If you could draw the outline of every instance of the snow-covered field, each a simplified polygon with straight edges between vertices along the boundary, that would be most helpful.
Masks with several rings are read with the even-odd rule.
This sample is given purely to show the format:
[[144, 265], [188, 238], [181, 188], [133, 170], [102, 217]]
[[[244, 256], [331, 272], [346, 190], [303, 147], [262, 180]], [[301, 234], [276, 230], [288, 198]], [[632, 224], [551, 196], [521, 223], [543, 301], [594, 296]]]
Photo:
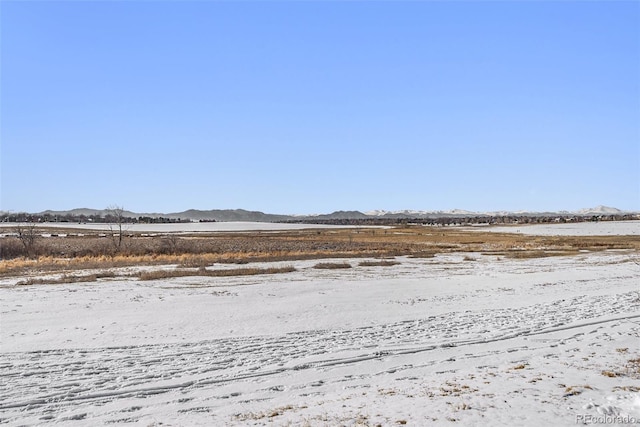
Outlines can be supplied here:
[[640, 236], [640, 221], [631, 220], [626, 221], [589, 222], [571, 223], [533, 224], [487, 227], [464, 227], [467, 229], [478, 231], [484, 231], [514, 233], [518, 233], [530, 235], [549, 236], [586, 236], [627, 235]]
[[19, 425], [185, 425], [465, 425], [540, 425], [569, 426], [581, 422], [640, 420], [640, 253], [612, 251], [573, 256], [517, 260], [476, 254], [451, 254], [422, 259], [398, 257], [400, 264], [389, 267], [363, 267], [351, 259], [352, 269], [322, 270], [312, 268], [317, 260], [280, 263], [297, 267], [294, 273], [239, 277], [190, 277], [153, 281], [105, 280], [83, 284], [15, 286], [16, 278], [0, 281], [2, 356], [0, 360], [0, 423]]

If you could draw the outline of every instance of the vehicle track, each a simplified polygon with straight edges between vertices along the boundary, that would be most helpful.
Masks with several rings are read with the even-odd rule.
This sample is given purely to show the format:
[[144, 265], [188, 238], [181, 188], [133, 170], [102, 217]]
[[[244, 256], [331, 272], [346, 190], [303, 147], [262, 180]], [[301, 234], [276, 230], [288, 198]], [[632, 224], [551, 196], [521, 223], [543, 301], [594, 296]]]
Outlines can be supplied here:
[[43, 420], [53, 420], [70, 409], [89, 402], [95, 405], [135, 397], [143, 397], [179, 390], [189, 393], [200, 388], [306, 370], [328, 369], [337, 366], [457, 346], [465, 346], [537, 335], [607, 322], [636, 320], [640, 317], [637, 291], [611, 295], [581, 296], [513, 309], [492, 309], [449, 313], [386, 324], [341, 330], [310, 330], [280, 335], [217, 339], [187, 343], [111, 347], [92, 349], [66, 349], [26, 352], [4, 353], [0, 365], [1, 422], [16, 422], [26, 416], [34, 417], [45, 414]]

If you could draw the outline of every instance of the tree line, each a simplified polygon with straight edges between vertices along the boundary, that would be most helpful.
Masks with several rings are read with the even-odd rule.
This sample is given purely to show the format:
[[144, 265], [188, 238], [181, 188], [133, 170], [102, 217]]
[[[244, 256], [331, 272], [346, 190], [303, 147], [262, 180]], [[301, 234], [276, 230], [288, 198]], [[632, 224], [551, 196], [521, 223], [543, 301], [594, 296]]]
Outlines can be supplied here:
[[572, 215], [568, 216], [550, 215], [528, 215], [474, 216], [449, 216], [422, 218], [409, 218], [387, 218], [383, 217], [343, 219], [297, 219], [286, 222], [292, 223], [338, 225], [381, 226], [406, 225], [447, 226], [481, 225], [518, 224], [533, 224], [556, 223], [611, 221], [640, 220], [640, 214], [611, 214], [609, 215]]
[[62, 215], [48, 214], [12, 213], [0, 213], [0, 222], [21, 223], [44, 223], [48, 222], [71, 223], [113, 223], [120, 222], [130, 224], [146, 224], [169, 223], [185, 223], [192, 222], [188, 219], [178, 218], [140, 216], [136, 217], [123, 216], [116, 218], [114, 214], [108, 213], [103, 215], [97, 214], [86, 215], [82, 214], [66, 214]]

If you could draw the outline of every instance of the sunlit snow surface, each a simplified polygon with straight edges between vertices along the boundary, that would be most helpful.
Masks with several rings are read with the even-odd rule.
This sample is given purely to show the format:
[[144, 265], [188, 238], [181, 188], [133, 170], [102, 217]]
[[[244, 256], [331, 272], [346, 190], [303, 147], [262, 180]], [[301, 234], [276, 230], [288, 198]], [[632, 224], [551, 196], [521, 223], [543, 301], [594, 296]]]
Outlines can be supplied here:
[[640, 372], [628, 361], [640, 358], [640, 255], [634, 252], [614, 251], [569, 256], [519, 260], [476, 254], [449, 254], [423, 259], [398, 257], [399, 265], [388, 267], [360, 267], [357, 260], [348, 260], [354, 268], [341, 270], [313, 270], [314, 260], [275, 264], [296, 266], [296, 273], [245, 277], [191, 277], [153, 281], [105, 280], [86, 284], [15, 286], [18, 278], [0, 280], [2, 356], [0, 360], [0, 419], [11, 425], [92, 425], [136, 423], [140, 425], [403, 425], [548, 425], [573, 426], [578, 421], [604, 416], [640, 419]]
[[531, 235], [548, 236], [585, 236], [608, 235], [629, 235], [640, 236], [640, 221], [600, 221], [598, 222], [564, 223], [509, 225], [505, 226], [465, 227], [465, 229], [473, 229], [477, 231], [485, 231], [515, 233]]

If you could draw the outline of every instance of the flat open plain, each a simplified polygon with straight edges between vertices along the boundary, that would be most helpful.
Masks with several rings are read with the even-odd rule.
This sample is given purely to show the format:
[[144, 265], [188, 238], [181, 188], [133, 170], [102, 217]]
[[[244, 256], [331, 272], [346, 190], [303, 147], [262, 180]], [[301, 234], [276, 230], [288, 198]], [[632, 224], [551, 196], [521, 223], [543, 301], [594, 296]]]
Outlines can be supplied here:
[[[5, 265], [0, 280], [2, 358], [0, 362], [0, 422], [12, 425], [262, 425], [385, 425], [561, 425], [610, 421], [640, 421], [640, 255], [636, 221], [611, 227], [631, 230], [612, 234], [557, 238], [419, 227], [414, 229], [297, 231], [276, 236], [251, 236], [276, 246], [304, 240], [317, 254], [295, 247], [276, 258], [250, 250], [240, 266], [201, 255], [206, 264], [195, 267], [166, 263], [116, 262], [86, 268], [70, 261], [66, 270], [48, 258], [22, 268]], [[291, 266], [284, 273], [218, 276], [210, 272], [242, 268], [258, 272]], [[186, 274], [141, 281], [144, 271], [180, 271]], [[315, 268], [320, 263], [350, 268]], [[88, 280], [62, 281], [70, 275]]]

